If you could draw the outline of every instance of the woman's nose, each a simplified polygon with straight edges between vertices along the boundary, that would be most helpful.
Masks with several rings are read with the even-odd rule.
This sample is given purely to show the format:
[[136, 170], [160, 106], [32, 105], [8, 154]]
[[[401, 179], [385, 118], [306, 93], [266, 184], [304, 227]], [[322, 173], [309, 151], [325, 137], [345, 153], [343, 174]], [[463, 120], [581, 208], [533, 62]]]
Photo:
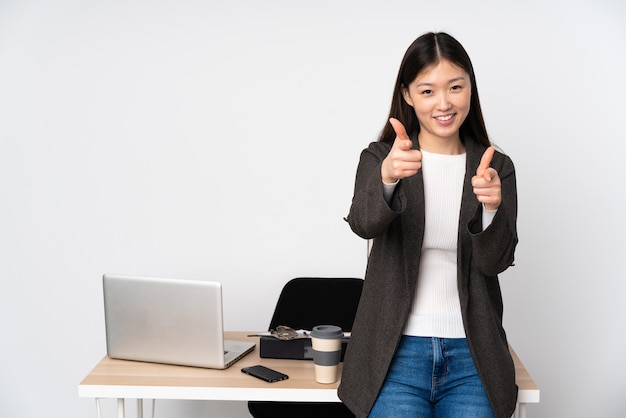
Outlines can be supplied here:
[[450, 102], [447, 92], [443, 93], [441, 93], [438, 98], [438, 103], [439, 110], [445, 110], [449, 109], [451, 105]]

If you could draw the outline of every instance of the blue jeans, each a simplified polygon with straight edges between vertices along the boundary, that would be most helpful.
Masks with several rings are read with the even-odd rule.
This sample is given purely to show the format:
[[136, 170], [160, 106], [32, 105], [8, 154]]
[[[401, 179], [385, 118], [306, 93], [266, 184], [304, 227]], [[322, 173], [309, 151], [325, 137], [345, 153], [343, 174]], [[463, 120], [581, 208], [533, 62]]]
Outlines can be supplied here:
[[387, 375], [386, 379], [368, 418], [405, 418], [409, 417], [422, 418], [495, 418], [469, 350], [466, 339], [451, 339], [428, 337], [403, 336]]

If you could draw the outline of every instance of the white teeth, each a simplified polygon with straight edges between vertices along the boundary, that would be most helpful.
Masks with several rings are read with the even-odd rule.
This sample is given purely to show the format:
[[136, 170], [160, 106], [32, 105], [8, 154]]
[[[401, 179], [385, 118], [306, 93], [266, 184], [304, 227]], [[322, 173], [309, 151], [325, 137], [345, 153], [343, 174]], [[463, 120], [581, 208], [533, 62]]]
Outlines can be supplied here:
[[444, 121], [450, 120], [453, 116], [454, 115], [447, 115], [445, 116], [440, 116], [435, 118], [442, 121]]

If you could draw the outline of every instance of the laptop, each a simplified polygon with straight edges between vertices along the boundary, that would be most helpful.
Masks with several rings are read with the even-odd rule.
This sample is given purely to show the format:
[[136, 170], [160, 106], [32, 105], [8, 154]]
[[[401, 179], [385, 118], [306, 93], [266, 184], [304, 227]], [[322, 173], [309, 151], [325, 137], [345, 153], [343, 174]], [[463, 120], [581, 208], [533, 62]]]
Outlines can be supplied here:
[[253, 350], [255, 346], [254, 342], [224, 340], [222, 294], [222, 287], [220, 282], [103, 274], [103, 284], [107, 353], [109, 357], [119, 359], [219, 369], [227, 368]]

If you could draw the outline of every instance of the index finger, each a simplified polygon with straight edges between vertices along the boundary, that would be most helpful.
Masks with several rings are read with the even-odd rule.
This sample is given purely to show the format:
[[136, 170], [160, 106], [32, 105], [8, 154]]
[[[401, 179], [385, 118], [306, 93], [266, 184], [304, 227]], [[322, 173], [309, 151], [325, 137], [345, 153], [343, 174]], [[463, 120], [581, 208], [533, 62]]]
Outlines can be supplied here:
[[403, 124], [397, 119], [395, 118], [390, 118], [389, 121], [396, 134], [398, 138], [405, 140], [406, 140], [410, 139]]
[[485, 151], [482, 157], [479, 165], [476, 171], [476, 175], [478, 176], [482, 176], [482, 175], [489, 167], [491, 163], [495, 150], [492, 146], [489, 146]]

